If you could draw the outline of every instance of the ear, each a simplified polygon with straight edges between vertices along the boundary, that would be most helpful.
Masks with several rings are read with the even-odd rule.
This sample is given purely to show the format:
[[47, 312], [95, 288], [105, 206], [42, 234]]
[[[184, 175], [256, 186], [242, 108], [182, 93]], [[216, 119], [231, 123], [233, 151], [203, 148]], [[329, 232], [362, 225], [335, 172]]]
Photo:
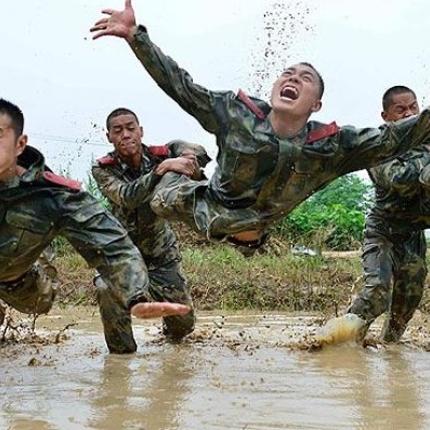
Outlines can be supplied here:
[[111, 139], [110, 140], [110, 135], [108, 130], [106, 133], [106, 137], [109, 142], [112, 143], [113, 143]]
[[320, 111], [320, 110], [322, 107], [322, 102], [321, 100], [317, 100], [313, 105], [311, 109], [311, 112], [314, 113]]
[[28, 136], [24, 134], [18, 137], [16, 145], [16, 155], [17, 157], [22, 154], [27, 144], [28, 140]]
[[382, 119], [386, 122], [387, 122], [387, 113], [384, 111], [382, 111], [381, 114]]

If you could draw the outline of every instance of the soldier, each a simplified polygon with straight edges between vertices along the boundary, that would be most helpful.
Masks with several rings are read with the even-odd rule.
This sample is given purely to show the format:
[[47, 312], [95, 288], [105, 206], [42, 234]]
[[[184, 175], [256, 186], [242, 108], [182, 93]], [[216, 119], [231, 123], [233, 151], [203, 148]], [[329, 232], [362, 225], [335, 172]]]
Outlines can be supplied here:
[[288, 67], [274, 83], [271, 98], [271, 106], [263, 101], [248, 97], [242, 90], [238, 93], [210, 91], [194, 83], [189, 75], [151, 41], [145, 27], [137, 26], [130, 0], [126, 0], [124, 11], [104, 10], [108, 17], [100, 20], [91, 28], [95, 38], [110, 35], [124, 38], [156, 83], [185, 110], [196, 118], [206, 130], [216, 135], [219, 150], [215, 172], [209, 181], [194, 181], [185, 176], [170, 172], [164, 175], [155, 189], [151, 206], [156, 213], [168, 219], [178, 219], [187, 223], [197, 231], [211, 238], [229, 241], [252, 249], [262, 244], [269, 226], [285, 216], [301, 202], [336, 178], [347, 173], [372, 166], [393, 157], [422, 142], [430, 136], [430, 111], [426, 110], [421, 115], [397, 124], [390, 124], [380, 129], [345, 127], [340, 128], [334, 123], [327, 125], [308, 120], [311, 114], [320, 110], [324, 84], [320, 75], [310, 63], [301, 63]]
[[[132, 332], [130, 312], [141, 318], [161, 317], [186, 314], [190, 309], [187, 305], [155, 302], [151, 303], [153, 291], [149, 289], [147, 270], [140, 254], [119, 222], [86, 192], [82, 192], [78, 182], [57, 176], [45, 166], [42, 154], [34, 148], [27, 145], [27, 136], [23, 134], [24, 118], [20, 108], [0, 98], [0, 299], [21, 312], [31, 314], [47, 313], [51, 308], [55, 293], [53, 282], [55, 271], [45, 257], [37, 259], [56, 236], [64, 236], [89, 264], [97, 269], [105, 281], [104, 288], [99, 288], [97, 292], [106, 340], [110, 352], [127, 353], [135, 351], [136, 347]], [[161, 293], [156, 295], [155, 300], [165, 300]]]
[[[163, 174], [169, 171], [173, 171], [192, 177], [198, 169], [197, 158], [203, 167], [210, 160], [203, 148], [180, 141], [174, 141], [164, 146], [145, 146], [142, 142], [143, 130], [135, 113], [125, 108], [117, 108], [109, 114], [106, 121], [107, 138], [114, 146], [114, 151], [99, 159], [92, 169], [92, 173], [102, 193], [110, 202], [113, 213], [128, 231], [131, 239], [140, 251], [147, 266], [151, 286], [155, 284], [154, 297], [162, 291], [162, 299], [172, 302], [182, 303], [192, 307], [192, 300], [186, 282], [181, 272], [180, 262], [181, 258], [175, 235], [167, 222], [158, 216], [151, 210], [150, 201], [154, 187]], [[164, 319], [164, 333], [173, 340], [178, 340], [193, 330], [195, 320], [193, 310], [184, 316], [172, 316]]]
[[[422, 228], [430, 226], [422, 209], [425, 198], [419, 178], [425, 166], [430, 165], [430, 153], [426, 145], [409, 151], [396, 159], [371, 169], [368, 172], [375, 185], [375, 203], [366, 218], [362, 260], [365, 284], [364, 288], [354, 300], [346, 315], [329, 322], [327, 327], [323, 329], [323, 337], [331, 344], [357, 337], [359, 339], [364, 337], [370, 325], [378, 316], [387, 311], [388, 315], [381, 336], [384, 341], [395, 342], [399, 340], [421, 299], [427, 273], [426, 260], [426, 241]], [[393, 86], [386, 91], [382, 99], [383, 110], [381, 115], [385, 122], [393, 122], [419, 114], [419, 108], [415, 94], [410, 88], [403, 86]]]

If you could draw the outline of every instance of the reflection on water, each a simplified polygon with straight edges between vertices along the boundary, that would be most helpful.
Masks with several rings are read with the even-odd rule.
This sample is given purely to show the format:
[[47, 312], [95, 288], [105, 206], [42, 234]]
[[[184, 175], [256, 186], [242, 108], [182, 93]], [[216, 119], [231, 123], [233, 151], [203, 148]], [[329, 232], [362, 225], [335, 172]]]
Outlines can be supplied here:
[[[67, 342], [59, 346], [8, 345], [0, 349], [0, 428], [17, 430], [86, 429], [203, 430], [220, 429], [409, 429], [414, 430], [430, 428], [430, 413], [426, 411], [430, 398], [430, 368], [428, 353], [402, 345], [377, 350], [345, 345], [313, 353], [292, 351], [272, 344], [274, 336], [288, 338], [295, 319], [282, 316], [236, 316], [223, 319], [222, 335], [207, 342], [194, 341], [183, 345], [172, 345], [157, 342], [158, 333], [154, 326], [139, 325], [135, 333], [142, 346], [136, 355], [116, 356], [105, 353], [98, 319], [79, 317], [80, 325]], [[208, 317], [200, 319], [200, 326], [215, 327], [220, 325], [219, 318]], [[302, 318], [295, 320], [302, 331], [309, 325]], [[225, 342], [226, 338], [239, 340], [234, 344]]]

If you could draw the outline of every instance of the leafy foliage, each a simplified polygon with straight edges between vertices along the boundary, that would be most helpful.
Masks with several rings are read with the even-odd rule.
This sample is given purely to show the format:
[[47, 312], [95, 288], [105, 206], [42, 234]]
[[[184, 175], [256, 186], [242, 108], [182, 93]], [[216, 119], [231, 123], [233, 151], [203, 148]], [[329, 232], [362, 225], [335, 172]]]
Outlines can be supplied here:
[[275, 231], [282, 237], [296, 242], [300, 241], [309, 244], [318, 245], [340, 250], [349, 249], [362, 240], [365, 214], [372, 201], [371, 194], [372, 186], [356, 175], [350, 174], [337, 179], [303, 203], [297, 208], [276, 227]]

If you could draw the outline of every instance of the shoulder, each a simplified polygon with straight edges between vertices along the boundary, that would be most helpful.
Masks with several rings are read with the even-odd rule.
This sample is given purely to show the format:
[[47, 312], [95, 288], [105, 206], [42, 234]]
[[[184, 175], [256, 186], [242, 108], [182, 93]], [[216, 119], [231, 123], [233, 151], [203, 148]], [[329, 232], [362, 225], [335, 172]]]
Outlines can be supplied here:
[[118, 161], [117, 158], [110, 154], [108, 154], [104, 156], [99, 158], [96, 160], [96, 164], [92, 167], [104, 167], [113, 166], [117, 165]]
[[236, 96], [236, 100], [237, 100], [241, 103], [259, 119], [261, 120], [265, 119], [267, 115], [271, 108], [263, 101], [253, 97], [251, 97], [242, 90], [240, 88]]
[[74, 191], [81, 191], [81, 184], [79, 181], [68, 178], [61, 176], [49, 171], [45, 171], [42, 175], [44, 180], [48, 183], [52, 185], [63, 187]]
[[309, 127], [308, 134], [306, 139], [306, 143], [313, 143], [320, 140], [325, 139], [329, 137], [336, 136], [340, 131], [341, 129], [334, 120], [332, 123], [326, 124], [315, 122], [310, 122]]
[[150, 145], [152, 146], [147, 146], [146, 148], [149, 154], [155, 157], [164, 158], [170, 157], [169, 156], [170, 152], [169, 150], [169, 146], [167, 145]]

